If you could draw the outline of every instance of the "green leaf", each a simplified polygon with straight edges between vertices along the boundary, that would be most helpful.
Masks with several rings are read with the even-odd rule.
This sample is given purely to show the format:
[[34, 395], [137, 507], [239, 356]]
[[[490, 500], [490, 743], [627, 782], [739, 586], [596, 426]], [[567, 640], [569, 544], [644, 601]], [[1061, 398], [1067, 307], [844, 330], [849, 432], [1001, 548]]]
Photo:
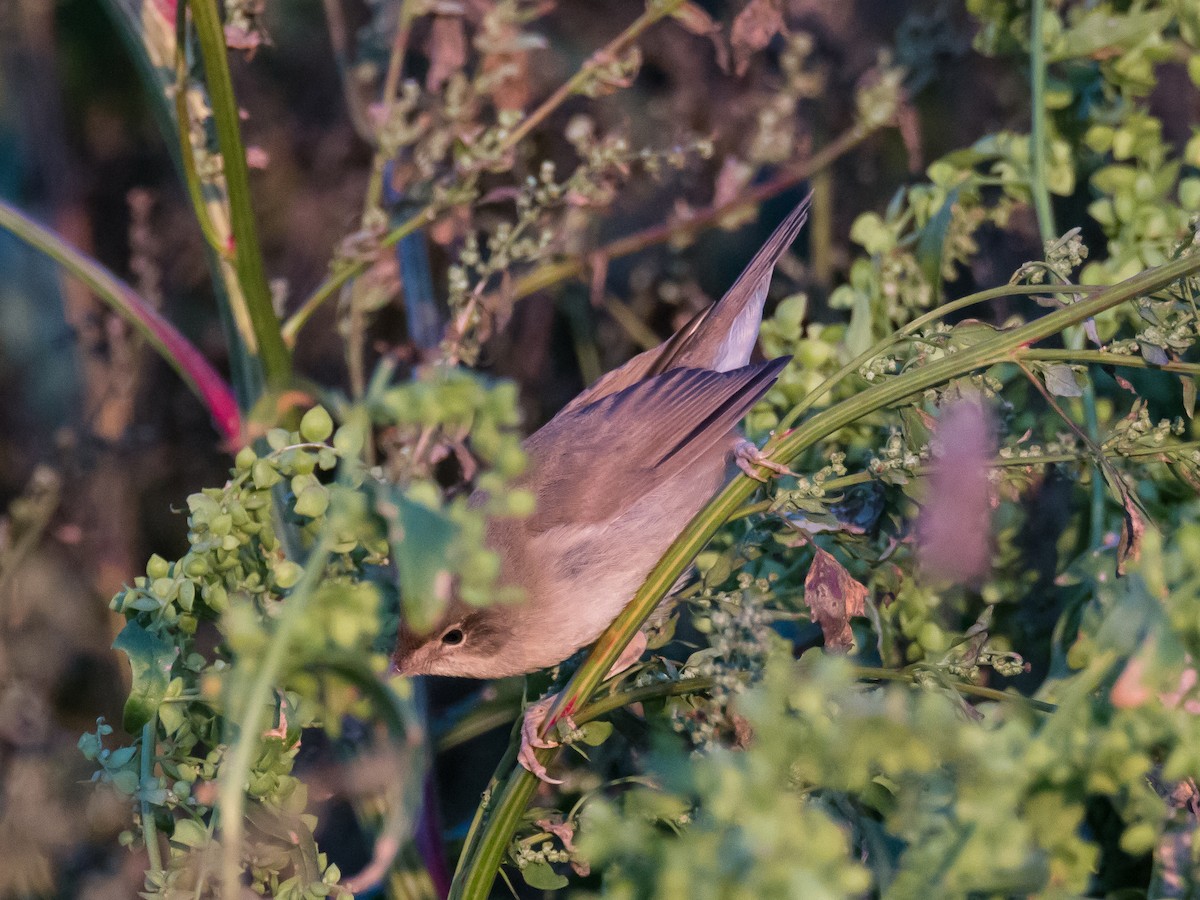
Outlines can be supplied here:
[[555, 872], [549, 864], [543, 861], [530, 862], [525, 868], [519, 870], [526, 884], [533, 888], [543, 890], [557, 890], [565, 887], [569, 883], [567, 878]]
[[868, 295], [861, 293], [854, 293], [853, 306], [849, 323], [844, 340], [848, 353], [853, 357], [859, 356], [874, 344], [872, 324], [872, 315], [871, 300]]
[[1074, 58], [1087, 57], [1118, 48], [1129, 47], [1166, 27], [1173, 15], [1170, 9], [1141, 10], [1135, 15], [1120, 15], [1111, 13], [1106, 4], [1082, 16], [1072, 28], [1063, 32], [1047, 54], [1047, 61], [1052, 63]]
[[927, 282], [934, 290], [936, 296], [940, 296], [941, 274], [946, 237], [951, 223], [954, 204], [957, 202], [958, 189], [949, 192], [943, 204], [922, 229], [914, 254]]
[[171, 839], [175, 843], [194, 848], [202, 847], [208, 844], [210, 837], [206, 828], [200, 823], [191, 819], [181, 819], [176, 822]]
[[449, 599], [450, 573], [445, 564], [459, 536], [459, 527], [443, 512], [412, 500], [399, 490], [385, 488], [376, 507], [388, 522], [388, 539], [398, 571], [402, 606], [406, 622], [417, 631], [433, 627]]
[[1071, 397], [1077, 397], [1082, 396], [1083, 392], [1076, 379], [1075, 374], [1071, 367], [1065, 364], [1057, 364], [1044, 367], [1043, 373], [1048, 391], [1056, 396]]
[[113, 648], [124, 652], [129, 659], [132, 675], [130, 693], [124, 708], [123, 727], [129, 734], [135, 734], [155, 715], [164, 696], [169, 682], [169, 672], [178, 652], [175, 646], [149, 631], [135, 621], [126, 624], [113, 643]]
[[105, 763], [108, 768], [115, 769], [123, 767], [132, 760], [134, 755], [137, 751], [138, 747], [130, 745], [116, 749], [110, 754]]
[[581, 726], [579, 740], [589, 746], [598, 746], [608, 739], [614, 729], [612, 723], [605, 721], [593, 721]]

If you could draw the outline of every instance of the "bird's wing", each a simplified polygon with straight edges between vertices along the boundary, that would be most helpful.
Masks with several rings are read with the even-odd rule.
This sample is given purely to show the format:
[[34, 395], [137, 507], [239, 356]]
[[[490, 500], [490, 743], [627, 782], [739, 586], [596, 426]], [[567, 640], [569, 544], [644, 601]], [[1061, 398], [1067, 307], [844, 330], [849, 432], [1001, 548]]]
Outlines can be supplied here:
[[811, 199], [810, 193], [775, 230], [720, 301], [701, 311], [659, 346], [643, 352], [603, 376], [570, 402], [558, 415], [569, 414], [589, 404], [633, 385], [646, 378], [678, 368], [701, 368], [727, 371], [748, 364], [756, 342], [764, 305], [774, 268], [780, 257], [792, 244], [807, 220]]
[[697, 313], [669, 338], [658, 346], [638, 354], [619, 367], [606, 373], [567, 404], [557, 415], [569, 414], [583, 407], [629, 387], [640, 381], [669, 369], [668, 361], [676, 356], [681, 345], [685, 344], [716, 306], [712, 305]]
[[794, 242], [807, 220], [812, 197], [810, 193], [779, 225], [755, 255], [738, 278], [670, 358], [660, 360], [661, 368], [694, 367], [727, 371], [746, 365], [750, 360], [758, 335], [765, 303], [774, 269], [781, 256]]
[[697, 465], [701, 482], [712, 476], [703, 466], [722, 466], [732, 431], [753, 405], [770, 388], [790, 358], [786, 357], [722, 373], [699, 369], [675, 369], [643, 381], [564, 416], [558, 416], [524, 442], [531, 466], [524, 485], [536, 491], [537, 508], [524, 527], [534, 533], [569, 524], [597, 524], [612, 521], [657, 485]]

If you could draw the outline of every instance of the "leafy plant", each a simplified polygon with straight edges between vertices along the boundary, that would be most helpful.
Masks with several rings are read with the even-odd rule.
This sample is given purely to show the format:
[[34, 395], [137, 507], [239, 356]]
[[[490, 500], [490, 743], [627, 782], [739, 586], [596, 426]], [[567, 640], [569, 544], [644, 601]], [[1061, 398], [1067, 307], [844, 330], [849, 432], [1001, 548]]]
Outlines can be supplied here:
[[[849, 238], [862, 249], [821, 310], [802, 292], [781, 299], [762, 331], [764, 350], [795, 359], [747, 422], [770, 456], [801, 472], [767, 487], [736, 477], [684, 531], [587, 657], [552, 674], [562, 689], [548, 726], [584, 758], [553, 795], [516, 763], [516, 731], [465, 837], [449, 894], [477, 899], [515, 872], [535, 890], [578, 885], [614, 896], [1184, 895], [1195, 887], [1196, 659], [1200, 655], [1195, 408], [1200, 136], [1174, 147], [1148, 99], [1163, 66], [1182, 65], [1200, 85], [1200, 18], [1185, 0], [1138, 4], [971, 0], [976, 48], [1029, 71], [1031, 131], [992, 133], [925, 166], [925, 178], [854, 221]], [[359, 223], [334, 252], [328, 277], [287, 316], [277, 315], [260, 250], [226, 46], [252, 51], [264, 42], [256, 5], [202, 0], [138, 5], [109, 0], [155, 95], [204, 238], [233, 358], [233, 393], [132, 290], [17, 213], [0, 209], [0, 223], [45, 251], [134, 320], [201, 394], [237, 452], [226, 484], [188, 497], [189, 551], [179, 560], [156, 558], [112, 603], [127, 621], [116, 641], [133, 668], [121, 742], [105, 721], [79, 741], [97, 775], [137, 809], [125, 842], [147, 848], [146, 896], [231, 895], [243, 884], [272, 897], [324, 896], [386, 884], [392, 896], [434, 896], [444, 872], [403, 849], [413, 835], [427, 849], [432, 818], [422, 799], [430, 750], [420, 686], [386, 676], [397, 622], [433, 623], [453, 590], [468, 603], [517, 602], [484, 538], [490, 517], [528, 515], [534, 501], [512, 483], [523, 469], [515, 389], [469, 372], [521, 297], [590, 271], [595, 303], [645, 342], [647, 325], [605, 289], [608, 261], [742, 219], [760, 202], [812, 177], [819, 191], [833, 161], [891, 125], [912, 126], [908, 90], [928, 82], [883, 60], [857, 90], [850, 128], [803, 156], [803, 115], [827, 84], [816, 42], [769, 0], [750, 0], [723, 23], [690, 2], [655, 0], [536, 104], [529, 69], [545, 4], [377, 5], [353, 52], [334, 8], [331, 32], [342, 64], [350, 109], [376, 155]], [[645, 35], [667, 29], [702, 37], [734, 73], [771, 56], [766, 87], [748, 94], [753, 128], [641, 146], [601, 106], [637, 79]], [[361, 743], [383, 754], [390, 776], [354, 801], [377, 836], [373, 864], [349, 880], [322, 853], [295, 760], [305, 728], [337, 734], [355, 719], [379, 725]], [[406, 373], [391, 352], [368, 364], [371, 321], [401, 290], [409, 322], [443, 315], [398, 244], [424, 236], [450, 247], [444, 329]], [[591, 223], [628, 193], [669, 190], [718, 155], [707, 206], [587, 251]], [[299, 380], [290, 356], [317, 310], [337, 297], [349, 393]], [[1004, 230], [1040, 251], [1003, 285], [972, 293], [985, 243]], [[1055, 475], [1075, 481], [1069, 518], [1032, 548], [1036, 495]], [[442, 749], [520, 713], [514, 692], [470, 710], [439, 738]], [[640, 627], [650, 631], [651, 659], [607, 681], [605, 674]], [[414, 29], [427, 29], [424, 83], [409, 78]], [[600, 365], [577, 328], [573, 337], [581, 370]], [[362, 72], [375, 72], [381, 102], [363, 103]], [[552, 160], [532, 138], [557, 134], [565, 152]], [[1181, 387], [1166, 401], [1148, 395], [1152, 377]], [[1087, 209], [1064, 235], [1054, 215]], [[695, 573], [665, 606], [662, 600], [694, 564]]]

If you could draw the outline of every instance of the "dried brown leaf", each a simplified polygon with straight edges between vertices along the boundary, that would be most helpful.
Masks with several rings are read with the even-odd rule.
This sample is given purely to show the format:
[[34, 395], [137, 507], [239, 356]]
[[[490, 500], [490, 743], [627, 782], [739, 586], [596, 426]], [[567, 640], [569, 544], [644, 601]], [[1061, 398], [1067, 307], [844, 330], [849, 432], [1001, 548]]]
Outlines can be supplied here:
[[430, 64], [426, 77], [426, 89], [435, 92], [465, 65], [467, 57], [467, 46], [463, 22], [460, 16], [450, 15], [439, 15], [434, 17], [427, 43], [427, 50]]
[[685, 2], [671, 14], [688, 31], [696, 35], [708, 38], [712, 43], [718, 64], [723, 72], [730, 72], [730, 50], [719, 22], [715, 21], [707, 12], [696, 4], [691, 2]]
[[684, 2], [670, 14], [688, 31], [699, 36], [706, 36], [720, 29], [720, 25], [702, 8], [694, 2]]
[[734, 20], [731, 31], [731, 41], [735, 66], [735, 73], [740, 76], [745, 72], [750, 58], [754, 53], [766, 47], [775, 36], [785, 28], [780, 0], [749, 0], [745, 7], [740, 11]]
[[1126, 572], [1128, 560], [1136, 561], [1140, 556], [1141, 544], [1145, 529], [1145, 522], [1129, 496], [1122, 494], [1123, 518], [1121, 537], [1118, 547], [1117, 574], [1123, 576]]
[[813, 618], [822, 628], [826, 648], [833, 650], [849, 650], [853, 645], [853, 634], [850, 625], [850, 618], [865, 615], [865, 601], [869, 589], [852, 577], [833, 555], [819, 548], [815, 548], [815, 555], [806, 577], [804, 599], [809, 608]]
[[[713, 202], [713, 207], [721, 207], [740, 196], [743, 190], [749, 182], [754, 173], [754, 167], [732, 154], [725, 157], [715, 183]], [[753, 218], [757, 213], [753, 207], [746, 207], [749, 211], [749, 217]]]

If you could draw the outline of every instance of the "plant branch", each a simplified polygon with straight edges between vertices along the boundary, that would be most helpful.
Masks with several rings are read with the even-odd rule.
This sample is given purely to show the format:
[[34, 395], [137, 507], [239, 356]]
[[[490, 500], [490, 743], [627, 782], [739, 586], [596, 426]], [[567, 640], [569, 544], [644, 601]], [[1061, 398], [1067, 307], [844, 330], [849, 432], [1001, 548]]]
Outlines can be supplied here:
[[187, 2], [179, 2], [176, 8], [174, 110], [179, 152], [180, 166], [193, 210], [206, 242], [213, 253], [226, 262], [235, 262], [228, 243], [218, 232], [209, 213], [208, 205], [203, 196], [203, 186], [196, 164], [192, 135], [192, 122], [187, 103], [190, 88], [187, 62], [186, 45]]
[[1045, 0], [1031, 0], [1030, 47], [1031, 117], [1030, 151], [1031, 173], [1030, 187], [1042, 242], [1047, 245], [1059, 236], [1055, 226], [1047, 181], [1047, 137], [1045, 95], [1046, 73], [1046, 60], [1044, 26]]
[[757, 207], [767, 200], [808, 179], [860, 144], [882, 126], [856, 123], [813, 155], [790, 165], [773, 178], [724, 203], [699, 210], [686, 220], [665, 222], [613, 241], [587, 254], [543, 266], [517, 279], [512, 288], [512, 297], [519, 299], [566, 280], [582, 275], [589, 268], [589, 260], [599, 258], [610, 260], [628, 256], [655, 246], [683, 239], [692, 240], [700, 233], [727, 218]]
[[[1056, 705], [1009, 691], [1004, 691], [955, 679], [949, 679], [943, 682], [961, 694], [978, 697], [991, 700], [1026, 705], [1043, 713], [1053, 713], [1057, 711]], [[893, 669], [865, 666], [855, 666], [854, 671], [859, 679], [915, 683], [919, 670], [905, 669]]]
[[158, 873], [162, 871], [162, 858], [158, 838], [158, 832], [153, 810], [147, 796], [150, 781], [153, 775], [158, 717], [157, 713], [142, 727], [139, 784], [141, 822], [151, 873]]
[[[1033, 454], [1025, 456], [996, 457], [988, 463], [990, 468], [1022, 468], [1063, 463], [1083, 463], [1091, 460], [1091, 456], [1068, 452], [1048, 454]], [[1200, 450], [1200, 440], [1174, 443], [1169, 446], [1151, 447], [1137, 447], [1121, 452], [1107, 451], [1103, 454], [1110, 459], [1135, 459], [1146, 456], [1168, 456]], [[866, 471], [827, 480], [822, 485], [827, 495], [832, 492], [877, 480], [878, 476]], [[769, 499], [743, 506], [730, 516], [730, 522], [769, 512], [776, 508], [777, 500]], [[922, 478], [933, 473], [933, 466], [919, 466], [905, 472], [909, 477]]]
[[251, 323], [256, 346], [251, 349], [257, 352], [267, 384], [277, 387], [286, 384], [291, 376], [290, 354], [283, 340], [266, 278], [253, 211], [245, 153], [240, 133], [239, 110], [233, 91], [223, 32], [215, 0], [189, 0], [204, 68], [215, 128], [223, 162], [229, 208], [235, 266]]
[[781, 420], [776, 430], [783, 432], [847, 377], [857, 372], [866, 363], [880, 356], [925, 326], [967, 307], [1002, 297], [1052, 293], [1094, 293], [1103, 290], [1103, 286], [1063, 285], [1065, 286], [1041, 285], [1036, 288], [1023, 285], [1006, 285], [976, 293], [941, 305], [909, 322], [845, 364], [807, 395]]
[[[684, 235], [694, 235], [726, 216], [752, 207], [805, 179], [863, 141], [882, 125], [859, 123], [813, 156], [737, 199], [705, 211], [683, 223], [666, 223], [613, 242], [597, 251], [611, 258], [621, 257]], [[600, 60], [610, 59], [625, 49], [652, 24], [670, 14], [681, 4], [680, 0], [666, 0], [653, 4], [623, 32], [594, 54], [588, 62], [531, 113], [500, 142], [499, 153], [511, 150], [582, 85]], [[341, 263], [285, 322], [283, 329], [286, 342], [293, 346], [297, 335], [319, 307], [334, 295], [342, 284], [364, 272], [370, 263], [366, 259]], [[545, 266], [516, 281], [513, 286], [513, 298], [518, 299], [582, 273], [587, 265], [581, 258]], [[389, 247], [419, 228], [435, 220], [440, 210], [431, 202], [380, 240], [380, 247]]]
[[1041, 350], [1029, 349], [1015, 354], [1015, 359], [1039, 362], [1056, 362], [1105, 365], [1121, 368], [1135, 368], [1155, 370], [1193, 376], [1200, 376], [1200, 364], [1177, 361], [1169, 361], [1165, 363], [1154, 363], [1141, 356], [1113, 353], [1097, 350], [1093, 351], [1079, 350]]
[[229, 725], [237, 730], [229, 736], [230, 749], [220, 772], [218, 798], [222, 837], [221, 846], [223, 896], [233, 897], [239, 895], [247, 778], [261, 739], [268, 699], [282, 672], [293, 634], [302, 623], [309, 604], [323, 574], [331, 552], [328, 537], [323, 537], [306, 562], [301, 578], [283, 603], [264, 653], [243, 694], [243, 701], [238, 715]]

